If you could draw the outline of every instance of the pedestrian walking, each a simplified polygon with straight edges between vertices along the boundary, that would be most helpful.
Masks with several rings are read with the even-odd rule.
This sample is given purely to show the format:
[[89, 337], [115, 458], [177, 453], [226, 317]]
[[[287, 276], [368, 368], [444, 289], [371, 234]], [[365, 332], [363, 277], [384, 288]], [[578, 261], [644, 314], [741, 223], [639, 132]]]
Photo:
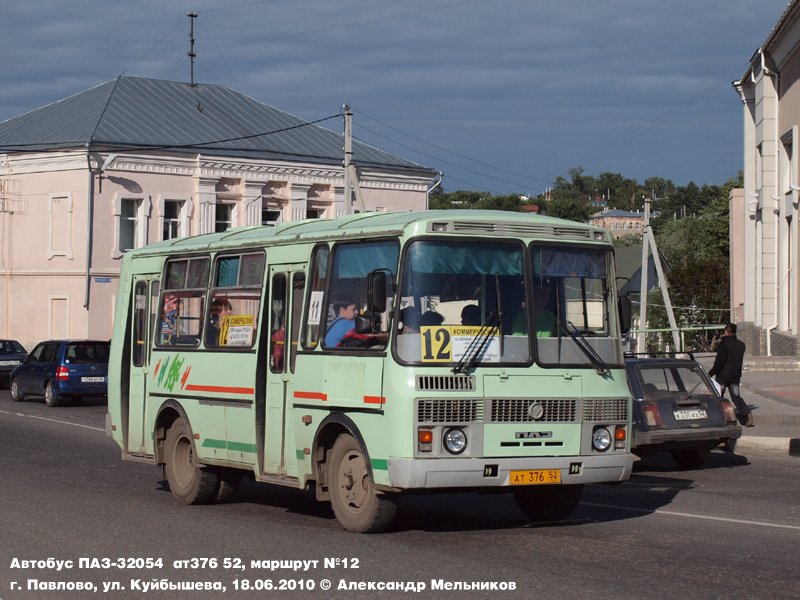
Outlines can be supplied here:
[[743, 361], [746, 347], [744, 343], [736, 337], [737, 327], [734, 323], [729, 323], [724, 327], [723, 336], [719, 345], [713, 366], [709, 372], [710, 376], [715, 378], [721, 388], [720, 392], [723, 397], [728, 389], [730, 396], [736, 408], [737, 418], [741, 424], [749, 427], [753, 426], [753, 418], [749, 408], [740, 395], [740, 383]]

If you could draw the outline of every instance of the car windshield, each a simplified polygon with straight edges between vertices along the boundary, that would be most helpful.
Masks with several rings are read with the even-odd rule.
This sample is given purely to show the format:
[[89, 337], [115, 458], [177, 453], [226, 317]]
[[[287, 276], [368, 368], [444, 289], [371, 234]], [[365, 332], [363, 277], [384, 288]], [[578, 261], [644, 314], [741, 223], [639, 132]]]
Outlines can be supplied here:
[[13, 340], [4, 340], [0, 342], [0, 354], [25, 354], [26, 352], [24, 348], [17, 342]]
[[697, 365], [661, 365], [657, 366], [638, 366], [639, 375], [645, 397], [652, 399], [657, 399], [661, 397], [672, 397], [676, 394], [682, 393], [694, 396], [715, 393], [709, 386], [707, 379], [703, 376], [701, 367]]
[[109, 344], [97, 342], [82, 342], [80, 343], [72, 343], [68, 345], [65, 356], [66, 360], [72, 363], [108, 363]]

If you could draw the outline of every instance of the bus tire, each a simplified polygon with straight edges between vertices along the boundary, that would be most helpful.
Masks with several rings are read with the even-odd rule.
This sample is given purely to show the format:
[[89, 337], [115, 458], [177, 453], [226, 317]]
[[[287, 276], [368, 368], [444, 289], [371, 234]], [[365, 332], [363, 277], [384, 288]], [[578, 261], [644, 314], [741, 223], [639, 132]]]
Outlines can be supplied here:
[[351, 435], [340, 435], [336, 440], [331, 451], [328, 471], [330, 498], [334, 514], [343, 528], [358, 533], [372, 533], [382, 531], [390, 525], [397, 511], [397, 507], [393, 497], [379, 492], [371, 479], [365, 455], [358, 442]]
[[577, 507], [580, 501], [584, 485], [554, 485], [552, 486], [523, 486], [514, 488], [513, 495], [519, 509], [531, 520], [541, 522], [551, 522], [560, 521], [570, 516]]
[[216, 501], [219, 489], [219, 473], [215, 468], [202, 465], [198, 463], [195, 453], [192, 432], [190, 426], [184, 418], [179, 417], [173, 423], [167, 432], [165, 443], [165, 461], [164, 474], [173, 495], [181, 502], [185, 504], [206, 504]]

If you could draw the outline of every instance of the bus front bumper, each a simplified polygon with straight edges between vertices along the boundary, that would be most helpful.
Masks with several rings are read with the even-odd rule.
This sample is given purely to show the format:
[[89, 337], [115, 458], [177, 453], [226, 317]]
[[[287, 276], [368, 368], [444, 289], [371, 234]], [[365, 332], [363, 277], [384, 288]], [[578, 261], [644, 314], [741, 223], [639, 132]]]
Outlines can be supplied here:
[[621, 482], [629, 478], [634, 460], [633, 454], [620, 452], [602, 455], [563, 457], [511, 458], [413, 459], [391, 458], [388, 465], [391, 488], [409, 489], [464, 488], [487, 487], [509, 487], [511, 471], [552, 470], [557, 468], [560, 472], [561, 483], [566, 485], [577, 484]]

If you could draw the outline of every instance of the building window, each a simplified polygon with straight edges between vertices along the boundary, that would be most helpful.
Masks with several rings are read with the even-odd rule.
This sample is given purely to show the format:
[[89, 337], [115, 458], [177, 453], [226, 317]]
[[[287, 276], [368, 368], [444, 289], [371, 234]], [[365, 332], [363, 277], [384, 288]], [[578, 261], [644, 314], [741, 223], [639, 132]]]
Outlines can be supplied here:
[[278, 224], [282, 221], [282, 212], [280, 208], [273, 205], [264, 205], [262, 208], [261, 224], [265, 226], [274, 226]]
[[135, 248], [141, 246], [141, 228], [140, 224], [142, 201], [141, 199], [122, 199], [119, 220], [119, 243], [118, 248], [121, 253]]
[[168, 240], [178, 238], [183, 236], [182, 223], [183, 201], [166, 200], [164, 203], [163, 218], [162, 240]]
[[226, 203], [217, 203], [215, 206], [215, 232], [224, 232], [233, 226], [232, 219], [232, 211], [233, 205]]
[[69, 259], [73, 258], [71, 243], [72, 241], [72, 220], [73, 208], [71, 194], [64, 195], [52, 195], [49, 199], [49, 204], [48, 208], [49, 216], [49, 244], [47, 258], [51, 259], [55, 256], [63, 256]]
[[324, 209], [312, 208], [306, 208], [306, 219], [318, 219], [323, 217]]

